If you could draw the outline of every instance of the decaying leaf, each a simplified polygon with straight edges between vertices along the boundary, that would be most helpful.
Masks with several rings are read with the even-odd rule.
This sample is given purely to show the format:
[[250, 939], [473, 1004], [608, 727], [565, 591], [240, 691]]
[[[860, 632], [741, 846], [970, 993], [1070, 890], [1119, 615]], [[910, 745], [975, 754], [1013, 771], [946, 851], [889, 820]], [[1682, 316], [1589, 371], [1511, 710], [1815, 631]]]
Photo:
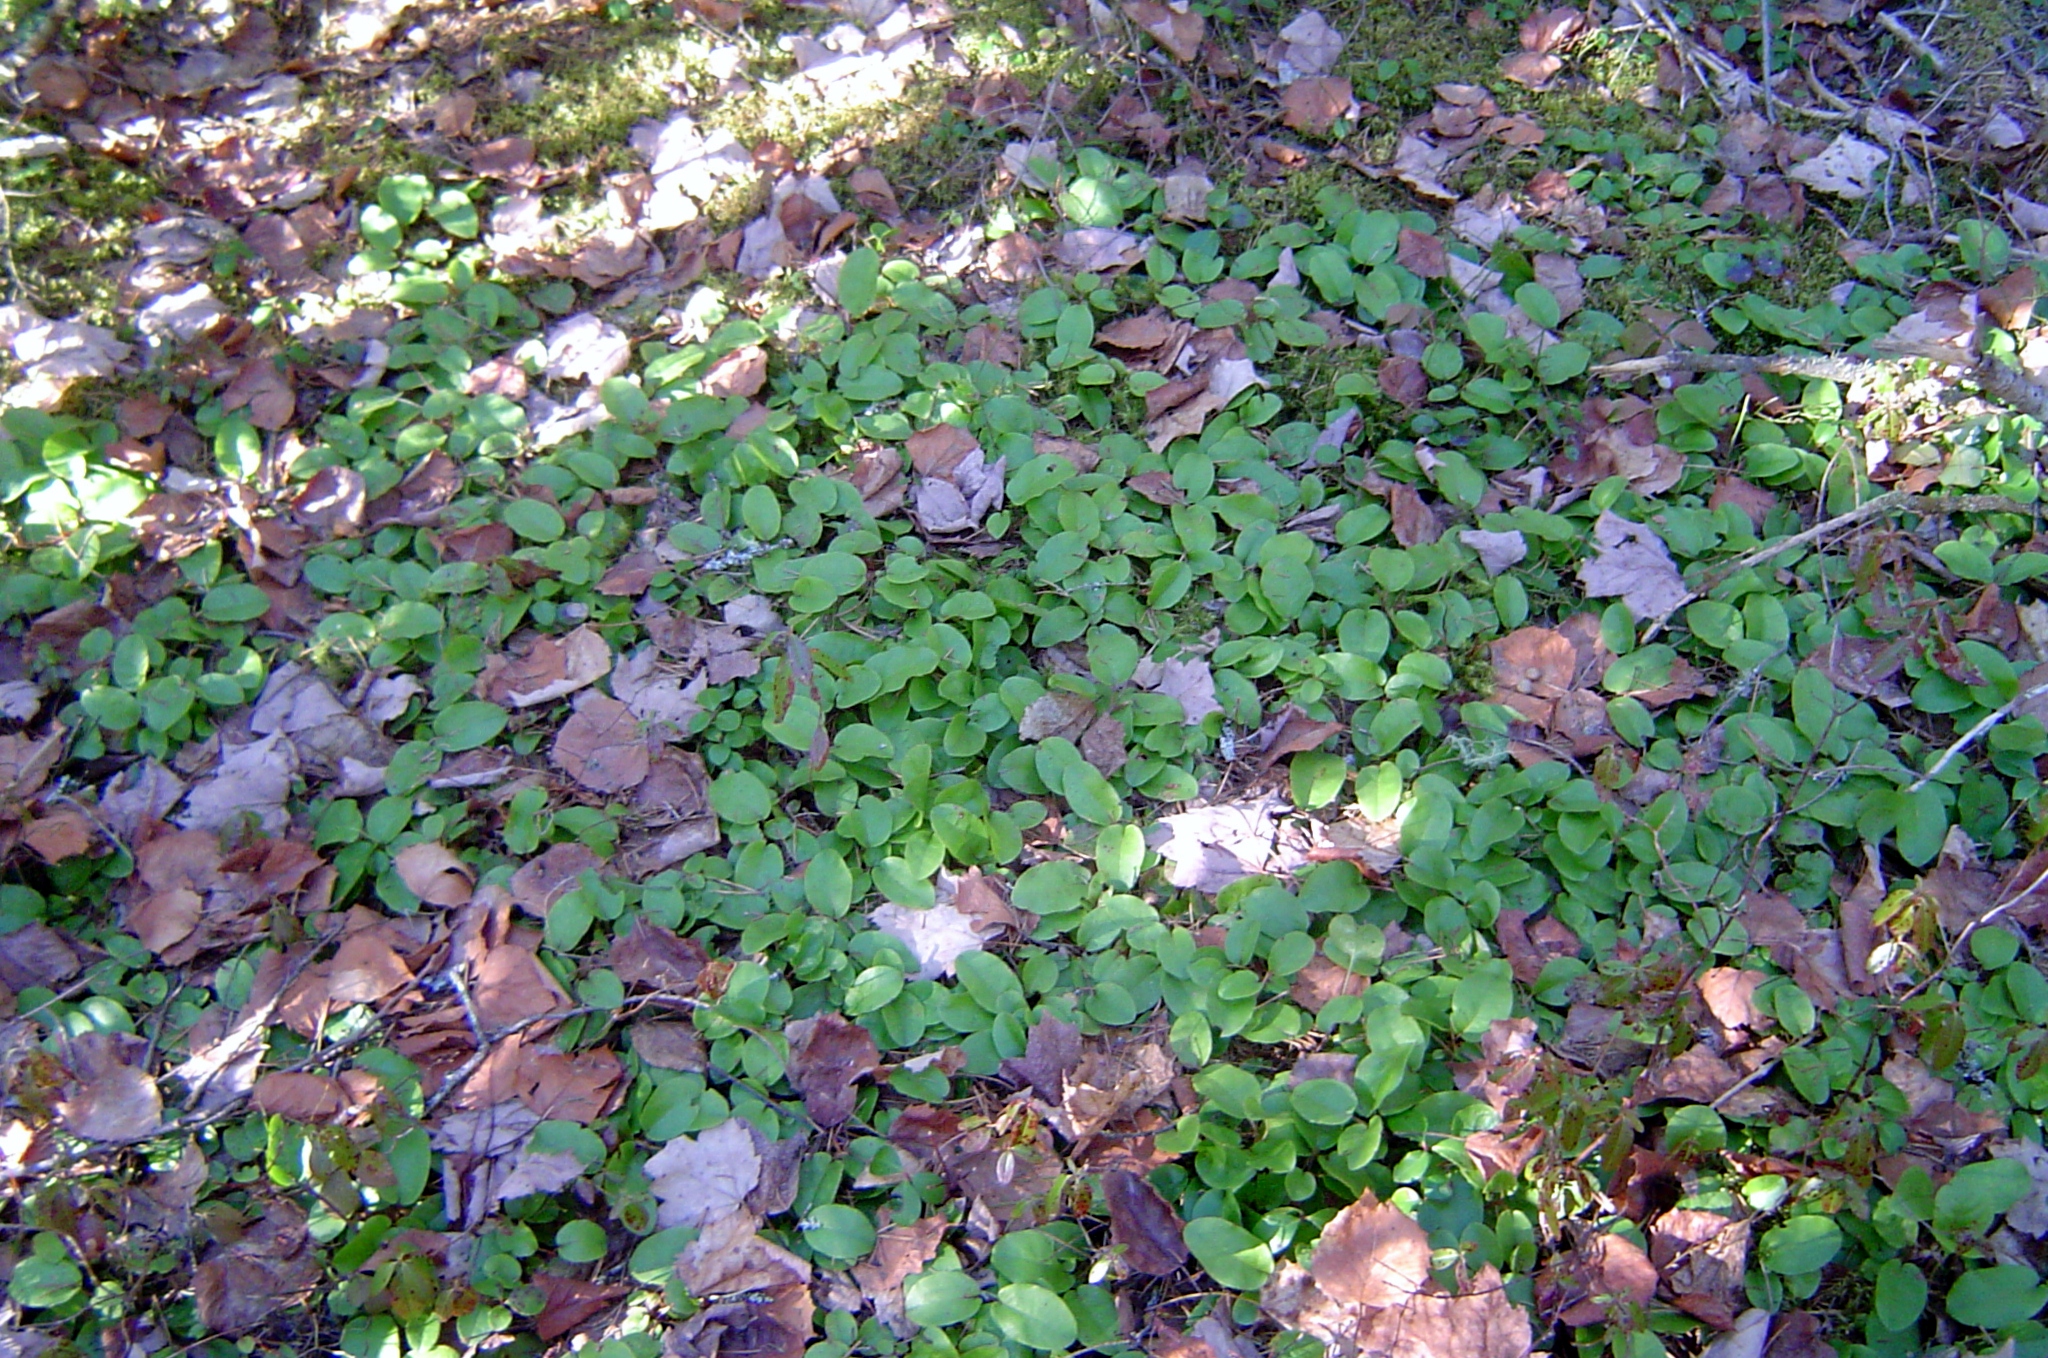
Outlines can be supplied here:
[[918, 963], [917, 980], [933, 980], [953, 974], [955, 960], [964, 953], [982, 950], [984, 937], [978, 920], [949, 904], [937, 904], [922, 910], [889, 902], [870, 913], [869, 919], [875, 926], [907, 946]]
[[1650, 528], [1604, 511], [1594, 525], [1595, 554], [1579, 566], [1578, 577], [1587, 594], [1593, 597], [1620, 597], [1637, 619], [1646, 621], [1667, 616], [1690, 596], [1663, 540]]
[[1181, 0], [1126, 0], [1122, 8], [1132, 21], [1157, 41], [1159, 45], [1178, 61], [1191, 63], [1199, 53], [1206, 30], [1206, 20]]
[[620, 792], [634, 787], [647, 777], [651, 766], [646, 742], [631, 708], [614, 698], [598, 692], [585, 692], [577, 698], [572, 715], [562, 724], [551, 749], [551, 757], [572, 779], [596, 792]]
[[645, 1172], [658, 1204], [657, 1221], [663, 1229], [679, 1226], [702, 1227], [734, 1216], [761, 1179], [762, 1163], [755, 1134], [741, 1118], [730, 1118], [694, 1136], [680, 1136], [671, 1140], [646, 1161]]
[[1817, 154], [1792, 166], [1786, 173], [1789, 178], [1799, 181], [1819, 191], [1854, 200], [1867, 197], [1876, 189], [1878, 173], [1890, 159], [1890, 152], [1843, 131]]
[[878, 1068], [879, 1054], [873, 1038], [865, 1028], [838, 1015], [828, 1013], [790, 1023], [786, 1029], [790, 1044], [789, 1077], [803, 1097], [808, 1115], [821, 1127], [837, 1126], [853, 1114], [856, 1095], [855, 1082]]
[[1281, 1326], [1320, 1338], [1333, 1358], [1380, 1355], [1386, 1358], [1420, 1358], [1453, 1354], [1475, 1358], [1526, 1358], [1534, 1340], [1527, 1313], [1507, 1298], [1499, 1272], [1489, 1264], [1456, 1290], [1440, 1287], [1431, 1279], [1429, 1237], [1415, 1221], [1391, 1205], [1380, 1204], [1368, 1193], [1329, 1223], [1316, 1245], [1309, 1268], [1284, 1263], [1270, 1278], [1261, 1296], [1261, 1308]]

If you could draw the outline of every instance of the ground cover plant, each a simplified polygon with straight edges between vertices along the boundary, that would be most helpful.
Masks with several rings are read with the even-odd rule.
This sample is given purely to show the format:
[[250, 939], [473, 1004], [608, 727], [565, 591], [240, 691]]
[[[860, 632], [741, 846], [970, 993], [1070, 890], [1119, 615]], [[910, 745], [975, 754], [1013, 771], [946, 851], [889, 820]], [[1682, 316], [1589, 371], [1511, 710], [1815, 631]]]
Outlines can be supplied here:
[[1873, 4], [1269, 8], [1175, 3], [512, 6], [410, 10], [369, 0], [328, 9], [15, 4], [8, 70], [19, 126], [0, 146], [8, 392], [0, 402], [1, 1336], [20, 1353], [777, 1355], [1753, 1355], [2048, 1352], [2048, 995], [2041, 758], [2048, 753], [2048, 539], [2040, 529], [2048, 16], [2023, 6], [1888, 11]]

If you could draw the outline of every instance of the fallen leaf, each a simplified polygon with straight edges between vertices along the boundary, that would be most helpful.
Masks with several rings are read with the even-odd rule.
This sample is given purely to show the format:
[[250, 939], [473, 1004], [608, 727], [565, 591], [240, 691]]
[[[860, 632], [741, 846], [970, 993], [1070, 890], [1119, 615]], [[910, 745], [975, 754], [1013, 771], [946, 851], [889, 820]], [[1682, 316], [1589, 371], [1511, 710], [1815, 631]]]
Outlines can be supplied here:
[[1502, 78], [1532, 90], [1543, 91], [1565, 65], [1561, 59], [1547, 52], [1522, 51], [1513, 53], [1502, 59], [1499, 68]]
[[1209, 714], [1223, 711], [1216, 698], [1214, 674], [1207, 661], [1199, 658], [1156, 661], [1148, 658], [1140, 662], [1132, 678], [1137, 686], [1175, 699], [1181, 705], [1184, 725], [1199, 725]]
[[657, 1223], [662, 1229], [704, 1226], [734, 1217], [761, 1179], [762, 1161], [755, 1142], [755, 1133], [740, 1118], [730, 1118], [696, 1135], [674, 1137], [645, 1162], [644, 1170], [657, 1203]]
[[1588, 30], [1589, 24], [1584, 11], [1568, 8], [1553, 8], [1534, 12], [1522, 20], [1518, 35], [1521, 47], [1528, 52], [1547, 53], [1569, 45]]
[[1640, 622], [1667, 617], [1690, 596], [1663, 540], [1651, 529], [1604, 510], [1594, 525], [1595, 555], [1579, 565], [1578, 577], [1587, 595], [1594, 597], [1620, 597]]
[[649, 775], [650, 757], [633, 712], [625, 704], [601, 692], [584, 692], [577, 697], [572, 714], [562, 725], [551, 747], [551, 759], [580, 784], [596, 792], [620, 792], [633, 788]]
[[561, 635], [529, 635], [510, 655], [501, 652], [487, 655], [477, 682], [477, 695], [487, 701], [517, 709], [548, 703], [589, 686], [612, 669], [612, 656], [608, 644], [597, 630], [587, 625]]
[[1868, 197], [1876, 187], [1878, 171], [1890, 160], [1890, 154], [1882, 148], [1843, 132], [1817, 154], [1794, 165], [1786, 173], [1787, 177], [1801, 182], [1817, 190], [1852, 200]]
[[351, 1101], [345, 1087], [335, 1077], [309, 1072], [270, 1072], [257, 1081], [252, 1092], [252, 1102], [260, 1112], [294, 1121], [316, 1123], [332, 1122], [349, 1108]]
[[1183, 1222], [1175, 1211], [1143, 1177], [1125, 1170], [1109, 1170], [1101, 1178], [1109, 1211], [1112, 1243], [1122, 1248], [1122, 1260], [1133, 1272], [1163, 1277], [1177, 1272], [1187, 1261], [1188, 1251], [1183, 1239]]
[[920, 910], [891, 902], [872, 911], [868, 919], [876, 927], [907, 946], [919, 966], [915, 980], [934, 980], [953, 974], [956, 960], [965, 953], [982, 950], [984, 939], [977, 920], [951, 905], [939, 904]]
[[1326, 134], [1339, 120], [1356, 118], [1359, 107], [1348, 78], [1333, 76], [1317, 76], [1298, 80], [1286, 86], [1281, 93], [1280, 102], [1283, 123], [1292, 129], [1314, 135]]
[[1477, 554], [1483, 568], [1489, 576], [1498, 576], [1527, 557], [1528, 549], [1522, 530], [1501, 530], [1465, 529], [1458, 532], [1459, 540]]
[[[584, 872], [601, 872], [606, 864], [592, 851], [578, 841], [565, 841], [550, 846], [537, 857], [521, 865], [505, 885], [513, 904], [530, 914], [543, 918], [561, 897], [578, 886]], [[640, 930], [636, 921], [635, 934]]]
[[1245, 877], [1257, 875], [1284, 875], [1308, 864], [1307, 844], [1280, 833], [1280, 818], [1289, 808], [1278, 796], [1266, 797], [1199, 807], [1160, 818], [1147, 834], [1147, 843], [1161, 855], [1171, 884], [1212, 894]]
[[460, 906], [468, 901], [473, 893], [475, 873], [452, 852], [438, 841], [424, 841], [404, 847], [393, 857], [393, 866], [405, 886], [426, 903], [446, 907]]
[[874, 1039], [865, 1028], [836, 1014], [826, 1013], [787, 1024], [784, 1029], [789, 1041], [789, 1078], [804, 1099], [806, 1112], [819, 1127], [836, 1127], [853, 1115], [857, 1094], [855, 1082], [876, 1070], [881, 1060]]
[[920, 1272], [936, 1255], [948, 1223], [942, 1216], [927, 1215], [912, 1223], [884, 1225], [878, 1232], [875, 1248], [867, 1261], [853, 1266], [851, 1273], [879, 1320], [899, 1337], [908, 1338], [920, 1328], [906, 1318], [902, 1286], [906, 1279]]
[[1182, 0], [1177, 5], [1169, 0], [1124, 0], [1123, 9], [1132, 22], [1155, 39], [1172, 57], [1184, 63], [1193, 61], [1199, 53], [1206, 30], [1206, 21]]

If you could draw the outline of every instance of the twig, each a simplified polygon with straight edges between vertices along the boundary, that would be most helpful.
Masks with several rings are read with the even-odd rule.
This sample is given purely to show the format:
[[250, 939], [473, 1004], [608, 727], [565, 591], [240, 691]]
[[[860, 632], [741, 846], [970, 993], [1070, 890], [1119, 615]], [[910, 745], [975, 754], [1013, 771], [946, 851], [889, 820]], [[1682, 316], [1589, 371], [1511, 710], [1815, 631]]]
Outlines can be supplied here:
[[1633, 377], [1687, 369], [1715, 372], [1759, 373], [1848, 382], [1861, 380], [1882, 371], [1888, 361], [1919, 359], [1962, 370], [1984, 392], [2020, 412], [2048, 424], [2048, 388], [2032, 380], [2024, 372], [1991, 359], [1916, 347], [1879, 345], [1875, 356], [1867, 358], [1850, 355], [1749, 355], [1706, 353], [1677, 353], [1596, 365], [1590, 371], [1603, 376]]
[[39, 20], [31, 19], [24, 22], [22, 36], [13, 48], [0, 57], [0, 83], [9, 83], [49, 45], [59, 29], [78, 7], [79, 0], [52, 0]]
[[1938, 74], [1947, 74], [1951, 64], [1947, 57], [1924, 38], [1913, 33], [1910, 28], [1894, 15], [1887, 12], [1878, 12], [1874, 17], [1876, 22], [1916, 54], [1927, 60]]
[[1949, 746], [1926, 772], [1906, 788], [1907, 793], [1916, 792], [1941, 775], [1951, 763], [1993, 728], [2012, 715], [2026, 703], [2048, 694], [2048, 682], [2043, 682], [2021, 693], [1981, 719]]

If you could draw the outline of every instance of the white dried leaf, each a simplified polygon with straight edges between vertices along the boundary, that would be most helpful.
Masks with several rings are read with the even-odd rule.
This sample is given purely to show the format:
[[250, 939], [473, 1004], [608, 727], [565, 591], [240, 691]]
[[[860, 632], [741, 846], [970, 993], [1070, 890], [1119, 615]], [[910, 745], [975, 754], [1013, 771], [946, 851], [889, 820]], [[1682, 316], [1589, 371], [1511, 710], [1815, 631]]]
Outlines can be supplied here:
[[1277, 73], [1282, 86], [1300, 79], [1326, 75], [1333, 69], [1343, 50], [1345, 39], [1316, 9], [1303, 11], [1278, 33], [1284, 44], [1277, 51]]
[[658, 1204], [657, 1223], [660, 1228], [700, 1227], [727, 1217], [738, 1210], [760, 1180], [761, 1161], [751, 1129], [739, 1118], [731, 1118], [694, 1136], [679, 1136], [669, 1141], [646, 1162], [645, 1171]]
[[983, 940], [974, 918], [945, 903], [920, 910], [889, 902], [869, 914], [871, 924], [908, 946], [919, 965], [915, 980], [934, 980], [953, 974], [957, 958], [965, 953], [982, 950]]
[[1663, 540], [1651, 528], [1621, 518], [1611, 512], [1603, 512], [1594, 525], [1595, 555], [1579, 565], [1578, 576], [1587, 595], [1594, 597], [1620, 597], [1638, 620], [1662, 618], [1683, 604], [1687, 596], [1683, 580]]
[[1414, 133], [1403, 133], [1399, 138], [1389, 169], [1393, 176], [1423, 196], [1446, 202], [1456, 202], [1461, 195], [1442, 181], [1453, 170], [1455, 156]]
[[622, 372], [630, 361], [630, 340], [621, 328], [591, 313], [583, 312], [564, 318], [546, 331], [543, 375], [550, 380], [583, 378], [595, 386]]
[[1476, 552], [1489, 576], [1496, 576], [1526, 558], [1528, 549], [1524, 535], [1520, 530], [1497, 531], [1477, 529], [1461, 530], [1459, 536], [1461, 541]]
[[1843, 131], [1818, 154], [1792, 167], [1786, 175], [1818, 190], [1849, 199], [1859, 199], [1869, 196], [1875, 186], [1875, 175], [1888, 161], [1891, 155], [1882, 148]]
[[1290, 808], [1283, 798], [1272, 793], [1256, 799], [1201, 807], [1161, 818], [1146, 835], [1148, 844], [1160, 853], [1172, 884], [1212, 894], [1247, 876], [1289, 872], [1307, 863], [1305, 850], [1281, 836], [1279, 820]]

